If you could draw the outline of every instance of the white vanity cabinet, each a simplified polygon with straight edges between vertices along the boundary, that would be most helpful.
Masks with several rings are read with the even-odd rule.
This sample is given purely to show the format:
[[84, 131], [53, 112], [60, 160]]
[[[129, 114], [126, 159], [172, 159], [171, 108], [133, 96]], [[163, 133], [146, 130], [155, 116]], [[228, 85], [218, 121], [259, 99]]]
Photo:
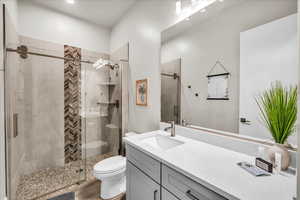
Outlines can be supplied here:
[[162, 176], [161, 185], [173, 194], [177, 196], [179, 199], [184, 200], [226, 200], [226, 198], [225, 198], [213, 191], [194, 181], [183, 175], [175, 170], [164, 165], [162, 165]]
[[129, 145], [128, 144], [126, 149], [127, 151], [127, 160], [133, 164], [135, 166], [146, 174], [152, 179], [158, 183], [160, 183], [161, 170], [161, 166], [160, 162], [152, 158], [144, 153]]
[[127, 160], [126, 178], [127, 176], [126, 188], [127, 192], [126, 193], [126, 199], [129, 200], [160, 200], [160, 185], [158, 184], [128, 161]]
[[150, 156], [127, 144], [127, 172], [126, 170], [127, 184], [126, 199], [129, 200], [225, 200], [227, 199], [211, 190], [194, 181], [178, 172], [170, 167], [167, 166], [154, 159]]

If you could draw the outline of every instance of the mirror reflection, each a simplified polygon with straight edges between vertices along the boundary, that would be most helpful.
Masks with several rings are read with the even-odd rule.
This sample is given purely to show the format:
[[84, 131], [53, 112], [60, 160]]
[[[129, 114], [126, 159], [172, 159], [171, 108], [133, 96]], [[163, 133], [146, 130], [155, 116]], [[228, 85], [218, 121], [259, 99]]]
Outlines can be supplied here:
[[[167, 29], [162, 32], [161, 57], [161, 122], [173, 121], [184, 126], [200, 127], [233, 133], [268, 140], [274, 140], [264, 120], [263, 115], [264, 107], [260, 111], [259, 103], [264, 92], [269, 91], [280, 84], [283, 89], [289, 91], [291, 87], [295, 88], [298, 82], [298, 74], [297, 65], [298, 61], [297, 48], [297, 0], [261, 1], [244, 1], [228, 0], [221, 3], [215, 3], [184, 20]], [[289, 144], [296, 144], [296, 139], [294, 135], [288, 138]]]

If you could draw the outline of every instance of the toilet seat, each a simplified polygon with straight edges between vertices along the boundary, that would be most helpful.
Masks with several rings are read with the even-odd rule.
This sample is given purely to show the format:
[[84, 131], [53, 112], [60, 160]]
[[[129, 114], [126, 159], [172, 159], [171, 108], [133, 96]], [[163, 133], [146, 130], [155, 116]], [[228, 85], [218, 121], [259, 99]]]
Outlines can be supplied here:
[[125, 171], [126, 167], [126, 158], [122, 156], [113, 156], [115, 157], [111, 157], [97, 163], [94, 167], [94, 174], [102, 175], [109, 174], [115, 174], [119, 172], [121, 173]]

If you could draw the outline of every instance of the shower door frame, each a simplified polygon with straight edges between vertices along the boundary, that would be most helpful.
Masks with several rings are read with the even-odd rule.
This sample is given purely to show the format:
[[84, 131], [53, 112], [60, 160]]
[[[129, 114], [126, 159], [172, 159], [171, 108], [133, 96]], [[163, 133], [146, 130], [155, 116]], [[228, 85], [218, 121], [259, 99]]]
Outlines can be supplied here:
[[9, 198], [9, 192], [10, 183], [8, 173], [9, 166], [8, 163], [8, 154], [7, 135], [9, 131], [10, 133], [10, 127], [8, 126], [9, 120], [8, 112], [7, 111], [8, 107], [7, 102], [8, 91], [7, 84], [7, 77], [6, 72], [7, 74], [6, 65], [6, 8], [5, 4], [1, 4], [2, 14], [2, 35], [3, 33], [2, 40], [3, 44], [2, 48], [2, 54], [3, 52], [2, 58], [3, 63], [1, 63], [3, 66], [3, 92], [4, 96], [3, 98], [4, 108], [3, 112], [4, 118], [4, 131], [3, 135], [4, 141], [4, 156], [5, 164], [4, 162], [5, 172], [4, 176], [5, 182], [3, 186], [4, 186], [4, 194], [6, 198]]
[[[120, 59], [118, 64], [120, 68], [119, 70], [121, 78], [120, 79], [121, 88], [120, 101], [121, 101], [119, 111], [119, 138], [119, 155], [121, 155], [125, 156], [125, 147], [123, 142], [123, 138], [128, 131], [128, 124], [129, 104], [129, 95], [128, 86], [129, 60], [127, 59]], [[128, 46], [128, 53], [129, 51], [129, 44]]]

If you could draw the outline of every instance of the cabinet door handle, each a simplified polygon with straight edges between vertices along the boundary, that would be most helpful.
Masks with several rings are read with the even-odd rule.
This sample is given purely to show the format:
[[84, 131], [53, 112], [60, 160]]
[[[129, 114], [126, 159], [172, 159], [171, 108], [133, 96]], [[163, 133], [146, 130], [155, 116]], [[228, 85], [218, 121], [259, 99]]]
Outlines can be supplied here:
[[18, 113], [14, 113], [13, 116], [13, 136], [14, 138], [18, 136]]
[[158, 190], [155, 190], [154, 193], [154, 200], [157, 200], [157, 196]]
[[193, 191], [189, 190], [186, 192], [186, 194], [188, 197], [189, 198], [192, 200], [201, 200], [195, 196], [192, 192]]

